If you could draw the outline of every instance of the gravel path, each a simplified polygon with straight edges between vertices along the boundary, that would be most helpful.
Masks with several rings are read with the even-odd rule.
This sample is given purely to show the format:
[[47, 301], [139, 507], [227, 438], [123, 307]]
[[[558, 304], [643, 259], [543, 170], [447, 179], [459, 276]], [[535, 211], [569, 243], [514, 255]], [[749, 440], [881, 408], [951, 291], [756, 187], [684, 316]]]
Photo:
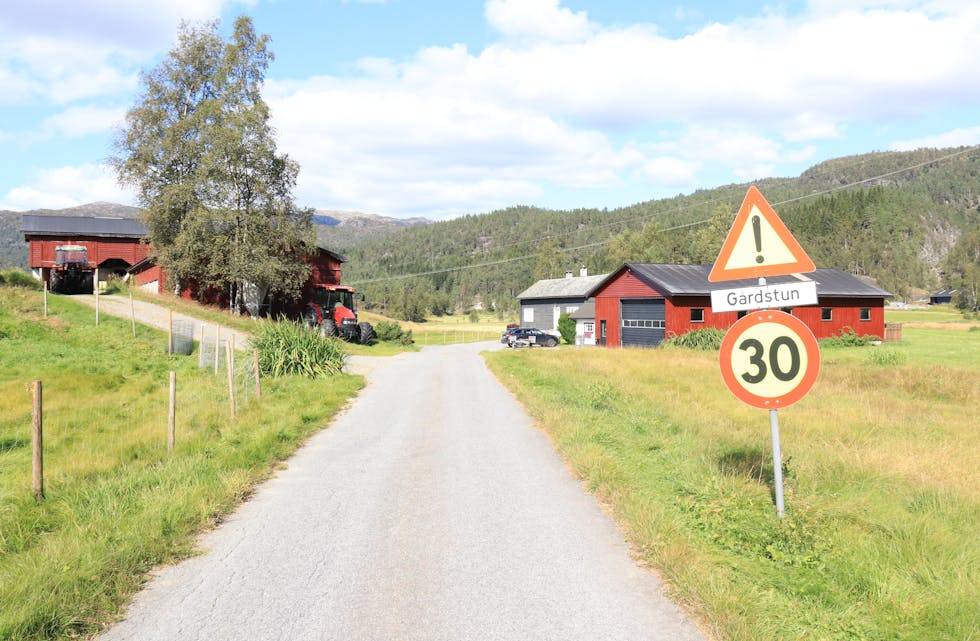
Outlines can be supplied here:
[[[169, 310], [162, 306], [138, 300], [132, 300], [133, 312], [138, 323], [154, 327], [166, 331], [169, 323]], [[99, 312], [118, 317], [127, 319], [131, 318], [130, 300], [127, 296], [113, 295], [101, 295], [99, 299]], [[174, 311], [173, 316], [174, 321], [184, 323], [195, 340], [200, 340], [201, 325], [205, 325], [205, 330], [209, 339], [213, 337], [216, 327], [214, 323], [207, 323]], [[223, 341], [230, 335], [235, 334], [235, 351], [251, 349], [247, 334], [221, 326], [220, 335]], [[94, 295], [72, 295], [73, 299], [88, 305], [95, 307], [96, 301]]]
[[228, 521], [200, 541], [204, 554], [159, 572], [135, 599], [125, 619], [100, 637], [101, 641], [223, 641], [259, 640], [320, 641], [537, 641], [704, 641], [696, 629], [663, 597], [656, 577], [635, 565], [620, 532], [558, 459], [550, 444], [511, 395], [491, 375], [477, 352], [500, 345], [486, 343], [434, 347], [385, 359], [354, 358], [349, 368], [367, 374], [369, 385], [332, 426], [316, 435]]

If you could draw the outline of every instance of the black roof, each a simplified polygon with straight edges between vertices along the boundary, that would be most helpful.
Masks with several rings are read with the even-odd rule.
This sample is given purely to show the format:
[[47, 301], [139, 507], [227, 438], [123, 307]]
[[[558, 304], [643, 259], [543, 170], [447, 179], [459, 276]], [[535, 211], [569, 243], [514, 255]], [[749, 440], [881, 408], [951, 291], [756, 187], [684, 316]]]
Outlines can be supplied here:
[[145, 225], [137, 219], [78, 216], [48, 215], [26, 215], [22, 215], [21, 232], [26, 236], [90, 236], [128, 238], [140, 239], [144, 237], [147, 231]]
[[[647, 263], [626, 263], [589, 292], [590, 297], [626, 270], [654, 289], [668, 296], [707, 296], [713, 291], [758, 286], [758, 279], [751, 278], [712, 283], [707, 280], [712, 266], [705, 265], [652, 264]], [[890, 293], [838, 269], [821, 268], [812, 272], [770, 277], [766, 279], [767, 284], [780, 284], [811, 280], [817, 282], [817, 295], [825, 297], [855, 297], [859, 298], [892, 297]]]

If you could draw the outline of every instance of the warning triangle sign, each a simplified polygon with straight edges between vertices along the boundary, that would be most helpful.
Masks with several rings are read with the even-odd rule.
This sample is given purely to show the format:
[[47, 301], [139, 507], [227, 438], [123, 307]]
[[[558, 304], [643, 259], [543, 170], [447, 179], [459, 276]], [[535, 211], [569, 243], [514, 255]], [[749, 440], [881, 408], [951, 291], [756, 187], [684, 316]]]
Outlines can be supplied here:
[[815, 265], [756, 187], [751, 186], [748, 191], [707, 279], [712, 282], [773, 276], [814, 271]]

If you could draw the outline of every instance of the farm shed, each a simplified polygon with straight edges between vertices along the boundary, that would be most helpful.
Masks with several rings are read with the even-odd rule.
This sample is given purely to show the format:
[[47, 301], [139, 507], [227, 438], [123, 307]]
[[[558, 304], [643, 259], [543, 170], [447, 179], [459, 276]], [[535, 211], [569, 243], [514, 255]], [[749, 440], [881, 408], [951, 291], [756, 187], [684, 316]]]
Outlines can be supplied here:
[[[587, 293], [594, 298], [599, 344], [613, 346], [656, 346], [667, 337], [706, 327], [728, 329], [744, 312], [711, 312], [711, 291], [756, 286], [757, 278], [710, 284], [707, 278], [711, 267], [706, 265], [690, 265], [625, 263]], [[838, 335], [846, 328], [852, 328], [857, 334], [882, 336], [884, 332], [884, 299], [892, 295], [838, 269], [818, 269], [813, 272], [767, 278], [769, 284], [789, 283], [802, 280], [811, 280], [817, 283], [818, 304], [814, 306], [783, 308], [804, 322], [818, 339]]]
[[582, 268], [579, 276], [573, 276], [572, 272], [568, 272], [564, 278], [539, 280], [517, 296], [520, 304], [520, 327], [535, 327], [546, 330], [557, 329], [558, 317], [563, 313], [573, 313], [589, 300], [589, 291], [606, 278], [607, 274], [589, 276], [586, 269]]
[[929, 305], [942, 304], [947, 304], [952, 302], [952, 299], [956, 292], [956, 290], [950, 289], [944, 289], [944, 290], [931, 294], [929, 298]]
[[99, 281], [104, 281], [113, 275], [123, 276], [130, 267], [146, 258], [148, 249], [141, 241], [147, 230], [139, 220], [125, 218], [91, 217], [53, 215], [22, 215], [21, 231], [29, 245], [29, 265], [36, 278], [48, 281], [55, 259], [55, 248], [60, 245], [80, 245], [86, 247], [89, 263], [97, 267], [96, 276]]
[[588, 345], [592, 346], [596, 345], [595, 316], [595, 308], [594, 299], [590, 299], [575, 311], [569, 314], [570, 318], [576, 322], [576, 345]]

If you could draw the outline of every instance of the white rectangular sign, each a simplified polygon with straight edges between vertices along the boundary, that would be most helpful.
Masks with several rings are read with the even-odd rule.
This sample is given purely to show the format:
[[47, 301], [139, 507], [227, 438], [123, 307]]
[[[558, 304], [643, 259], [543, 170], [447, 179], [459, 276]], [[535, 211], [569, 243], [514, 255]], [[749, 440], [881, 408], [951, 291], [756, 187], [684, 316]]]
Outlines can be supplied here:
[[750, 310], [755, 309], [792, 307], [818, 304], [816, 284], [813, 280], [795, 283], [778, 284], [712, 291], [711, 296], [712, 311], [716, 312]]

